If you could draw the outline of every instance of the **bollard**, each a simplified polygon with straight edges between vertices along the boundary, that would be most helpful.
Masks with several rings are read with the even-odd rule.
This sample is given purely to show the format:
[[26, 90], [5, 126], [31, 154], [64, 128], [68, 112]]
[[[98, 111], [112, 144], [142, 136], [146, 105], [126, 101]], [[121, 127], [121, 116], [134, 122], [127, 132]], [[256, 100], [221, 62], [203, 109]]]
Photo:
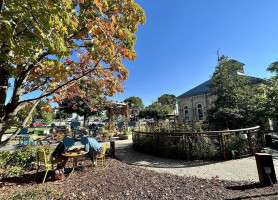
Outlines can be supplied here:
[[110, 141], [110, 155], [111, 157], [115, 157], [115, 141]]
[[256, 153], [255, 155], [257, 167], [259, 178], [260, 184], [267, 185], [272, 185], [277, 182], [275, 171], [273, 163], [272, 157], [270, 154], [264, 153]]

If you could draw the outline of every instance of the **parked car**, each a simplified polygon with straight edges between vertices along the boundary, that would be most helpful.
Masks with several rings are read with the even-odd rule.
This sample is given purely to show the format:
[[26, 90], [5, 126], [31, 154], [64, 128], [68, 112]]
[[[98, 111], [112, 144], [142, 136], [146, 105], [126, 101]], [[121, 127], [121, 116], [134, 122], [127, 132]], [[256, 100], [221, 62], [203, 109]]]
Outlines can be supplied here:
[[102, 122], [109, 122], [109, 119], [103, 119]]
[[143, 118], [139, 118], [138, 120], [139, 122], [143, 122], [147, 119]]
[[154, 118], [149, 118], [144, 120], [147, 122], [154, 122]]
[[29, 126], [35, 127], [39, 126], [43, 126], [43, 124], [41, 122], [37, 121], [32, 121], [31, 125]]

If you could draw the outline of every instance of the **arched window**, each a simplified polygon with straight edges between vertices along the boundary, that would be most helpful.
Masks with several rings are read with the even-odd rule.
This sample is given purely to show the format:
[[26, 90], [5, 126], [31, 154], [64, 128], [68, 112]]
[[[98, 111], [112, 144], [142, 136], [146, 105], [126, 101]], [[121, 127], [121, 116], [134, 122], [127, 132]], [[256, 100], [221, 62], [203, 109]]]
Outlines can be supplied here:
[[198, 118], [199, 120], [203, 120], [204, 118], [203, 109], [202, 104], [198, 104], [197, 107], [197, 112]]
[[190, 120], [189, 119], [189, 111], [188, 106], [184, 106], [184, 116], [186, 121]]

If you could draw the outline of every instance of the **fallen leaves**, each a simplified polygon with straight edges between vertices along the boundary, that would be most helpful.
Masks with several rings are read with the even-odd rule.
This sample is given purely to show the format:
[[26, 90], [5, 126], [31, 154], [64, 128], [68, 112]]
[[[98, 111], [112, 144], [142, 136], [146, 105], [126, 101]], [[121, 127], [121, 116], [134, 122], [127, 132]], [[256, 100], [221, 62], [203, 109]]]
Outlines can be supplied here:
[[[30, 183], [19, 184], [21, 193], [35, 186], [37, 188], [45, 188], [48, 192], [48, 199], [104, 199], [225, 199], [257, 197], [262, 198], [261, 194], [270, 199], [277, 199], [278, 187], [261, 187], [252, 183], [240, 182], [222, 181], [215, 178], [211, 179], [202, 179], [195, 177], [185, 177], [174, 175], [167, 173], [159, 173], [143, 168], [132, 166], [120, 161], [113, 159], [106, 159], [107, 167], [103, 169], [99, 166], [92, 168], [89, 159], [82, 160], [82, 166], [86, 166], [81, 170], [77, 169], [69, 179], [53, 182], [48, 180], [44, 185], [39, 183], [38, 184]], [[18, 188], [15, 183], [11, 185], [11, 180], [7, 181], [3, 180], [0, 190], [0, 199], [2, 194], [9, 195], [13, 194]], [[68, 163], [66, 167], [70, 167], [73, 163]], [[30, 175], [30, 180], [33, 178]]]

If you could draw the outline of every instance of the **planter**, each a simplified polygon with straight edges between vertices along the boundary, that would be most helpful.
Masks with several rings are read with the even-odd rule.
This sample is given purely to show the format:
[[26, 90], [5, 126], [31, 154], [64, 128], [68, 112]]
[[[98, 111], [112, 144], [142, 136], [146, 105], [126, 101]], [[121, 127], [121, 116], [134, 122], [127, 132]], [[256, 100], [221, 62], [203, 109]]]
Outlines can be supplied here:
[[127, 140], [128, 139], [128, 135], [120, 135], [119, 138], [121, 140]]

